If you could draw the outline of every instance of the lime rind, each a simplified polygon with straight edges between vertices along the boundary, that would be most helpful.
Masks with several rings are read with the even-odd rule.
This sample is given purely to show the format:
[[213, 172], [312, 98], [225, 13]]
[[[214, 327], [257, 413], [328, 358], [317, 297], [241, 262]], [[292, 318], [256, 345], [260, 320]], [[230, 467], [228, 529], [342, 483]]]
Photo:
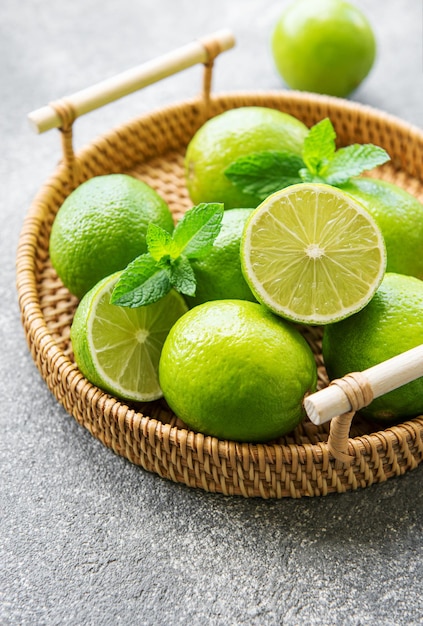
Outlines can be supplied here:
[[72, 343], [77, 364], [82, 373], [94, 384], [120, 398], [140, 402], [153, 401], [163, 396], [158, 379], [158, 367], [163, 344], [171, 327], [188, 309], [183, 297], [174, 290], [159, 301], [151, 305], [132, 309], [111, 304], [110, 299], [115, 284], [120, 274], [119, 272], [99, 282], [83, 299], [76, 312], [71, 332]]
[[374, 220], [362, 205], [343, 192], [326, 184], [312, 183], [293, 185], [271, 195], [253, 212], [247, 222], [243, 233], [241, 258], [243, 273], [257, 299], [275, 313], [298, 323], [306, 323], [314, 325], [327, 324], [345, 318], [363, 308], [370, 300], [382, 281], [386, 267], [386, 250], [381, 232]]

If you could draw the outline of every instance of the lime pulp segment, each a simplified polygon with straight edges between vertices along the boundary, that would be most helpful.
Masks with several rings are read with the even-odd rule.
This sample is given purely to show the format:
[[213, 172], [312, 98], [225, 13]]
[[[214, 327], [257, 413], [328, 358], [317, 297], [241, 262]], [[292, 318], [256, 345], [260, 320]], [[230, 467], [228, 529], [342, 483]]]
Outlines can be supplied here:
[[371, 298], [382, 280], [386, 265], [386, 254], [383, 238], [373, 219], [362, 206], [339, 190], [325, 184], [312, 183], [295, 185], [277, 192], [268, 198], [255, 210], [246, 224], [242, 246], [242, 263], [245, 276], [257, 298], [274, 312], [297, 322], [315, 324], [326, 324], [343, 318], [361, 309]]

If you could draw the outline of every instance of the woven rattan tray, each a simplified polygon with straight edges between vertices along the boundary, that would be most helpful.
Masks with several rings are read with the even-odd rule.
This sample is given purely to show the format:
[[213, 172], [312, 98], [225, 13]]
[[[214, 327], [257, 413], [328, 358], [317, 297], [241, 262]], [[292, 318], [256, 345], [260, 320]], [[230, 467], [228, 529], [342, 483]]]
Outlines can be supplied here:
[[[189, 140], [206, 119], [231, 108], [254, 105], [270, 107], [292, 114], [310, 126], [326, 116], [331, 119], [341, 144], [372, 142], [385, 148], [391, 157], [390, 163], [377, 169], [377, 176], [396, 183], [423, 201], [423, 132], [383, 112], [340, 99], [290, 91], [210, 95], [212, 65], [217, 54], [233, 45], [231, 34], [223, 32], [191, 44], [165, 57], [39, 110], [29, 117], [39, 132], [55, 127], [61, 130], [63, 160], [35, 197], [24, 222], [17, 252], [17, 285], [23, 325], [33, 359], [52, 393], [68, 412], [106, 446], [133, 463], [168, 479], [212, 492], [250, 497], [274, 498], [322, 495], [364, 487], [404, 473], [416, 467], [423, 460], [423, 416], [383, 429], [360, 418], [359, 410], [351, 421], [354, 412], [369, 401], [359, 379], [352, 379], [353, 394], [346, 395], [344, 414], [320, 425], [307, 419], [290, 435], [268, 444], [252, 444], [223, 441], [188, 430], [169, 410], [163, 400], [141, 405], [125, 404], [89, 383], [75, 366], [69, 335], [77, 300], [64, 288], [51, 266], [48, 253], [50, 231], [56, 212], [72, 190], [90, 177], [117, 172], [124, 172], [140, 178], [156, 189], [168, 203], [176, 220], [191, 205], [184, 183], [183, 158]], [[75, 155], [72, 146], [72, 124], [76, 117], [116, 98], [198, 62], [205, 64], [203, 91], [199, 97], [174, 104], [135, 119], [103, 136]], [[321, 328], [303, 326], [302, 331], [313, 348], [319, 368], [319, 387], [330, 389], [321, 356]], [[423, 374], [420, 358], [414, 362], [414, 378]]]

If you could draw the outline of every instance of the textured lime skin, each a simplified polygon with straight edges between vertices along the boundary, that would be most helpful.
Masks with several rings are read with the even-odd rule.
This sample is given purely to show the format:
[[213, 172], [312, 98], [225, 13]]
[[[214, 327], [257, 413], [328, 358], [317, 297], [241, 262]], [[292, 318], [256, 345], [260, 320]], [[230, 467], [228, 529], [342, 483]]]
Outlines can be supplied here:
[[178, 417], [194, 430], [224, 439], [254, 442], [270, 440], [293, 430], [303, 417], [302, 401], [306, 392], [315, 390], [317, 376], [316, 365], [310, 347], [295, 328], [272, 314], [259, 304], [245, 301], [226, 300], [206, 303], [192, 309], [178, 320], [171, 330], [164, 344], [159, 366], [159, 379], [165, 398]]
[[228, 166], [239, 158], [254, 152], [269, 150], [290, 151], [300, 156], [303, 142], [308, 129], [302, 122], [292, 116], [270, 108], [252, 106], [229, 110], [207, 121], [196, 133], [188, 145], [185, 160], [185, 175], [187, 187], [193, 203], [208, 202], [223, 202], [226, 209], [241, 207], [254, 208], [259, 204], [260, 198], [252, 194], [243, 193], [225, 176], [224, 171]]
[[211, 300], [228, 299], [237, 299], [255, 301], [255, 298], [246, 282], [241, 269], [240, 248], [242, 233], [247, 220], [253, 209], [232, 209], [224, 212], [221, 229], [210, 252], [204, 257], [192, 261], [191, 264], [195, 274], [197, 283], [195, 296], [185, 298], [191, 307]]
[[[423, 343], [423, 282], [414, 277], [391, 273], [387, 273], [381, 285], [370, 303], [358, 313], [342, 321], [325, 328], [323, 343], [323, 357], [330, 379], [341, 377], [350, 372], [361, 371]], [[362, 413], [376, 419], [391, 422], [423, 413], [423, 378], [420, 378], [374, 400]]]
[[75, 189], [66, 199], [58, 211], [52, 228], [49, 247], [52, 264], [63, 283], [71, 293], [80, 298], [102, 278], [124, 268], [137, 256], [147, 251], [146, 240], [146, 233], [149, 222], [154, 222], [171, 233], [174, 227], [171, 213], [165, 201], [148, 185], [130, 176], [123, 174], [110, 174], [90, 179]]
[[[72, 323], [70, 336], [75, 360], [81, 372], [91, 383], [112, 393], [115, 391], [106, 387], [93, 362], [92, 353], [89, 345], [87, 331], [87, 320], [92, 313], [93, 299], [98, 290], [110, 280], [106, 277], [84, 295], [76, 309]], [[117, 280], [119, 273], [110, 276], [113, 283]]]
[[357, 88], [372, 68], [375, 59], [376, 45], [374, 34], [368, 20], [358, 8], [342, 0], [295, 0], [284, 10], [275, 26], [271, 40], [271, 48], [277, 69], [288, 86], [295, 89], [344, 97]]
[[409, 193], [396, 185], [382, 180], [362, 177], [351, 180], [341, 188], [361, 202], [372, 216], [380, 228], [385, 241], [387, 253], [387, 272], [406, 274], [423, 279], [423, 204]]

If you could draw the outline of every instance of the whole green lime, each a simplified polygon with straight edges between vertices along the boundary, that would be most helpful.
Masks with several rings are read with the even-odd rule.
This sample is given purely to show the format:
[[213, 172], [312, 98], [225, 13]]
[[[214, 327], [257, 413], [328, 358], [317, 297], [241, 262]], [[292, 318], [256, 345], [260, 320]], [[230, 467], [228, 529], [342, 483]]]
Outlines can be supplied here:
[[271, 440], [293, 430], [304, 416], [302, 403], [305, 393], [315, 390], [317, 377], [316, 365], [311, 349], [302, 336], [293, 326], [270, 313], [267, 309], [256, 303], [238, 300], [225, 300], [205, 303], [190, 310], [179, 319], [172, 328], [164, 344], [159, 365], [159, 380], [165, 399], [178, 417], [194, 430], [223, 439], [254, 442]]
[[255, 152], [269, 150], [290, 151], [300, 156], [304, 139], [308, 131], [307, 127], [299, 120], [288, 114], [266, 107], [251, 106], [232, 109], [208, 120], [195, 134], [188, 145], [185, 158], [185, 172], [186, 184], [193, 203], [208, 202], [223, 202], [226, 209], [242, 207], [255, 208], [260, 202], [260, 197], [240, 191], [225, 175], [224, 171], [228, 166], [239, 158]]
[[[387, 273], [384, 278], [380, 287], [368, 305], [358, 313], [346, 319], [325, 328], [322, 353], [330, 379], [339, 378], [350, 372], [361, 371], [423, 343], [423, 282], [414, 277], [391, 273]], [[423, 378], [419, 378], [374, 400], [362, 413], [376, 419], [388, 422], [396, 421], [400, 419], [415, 416], [423, 412]]]
[[387, 252], [387, 271], [390, 272], [411, 275], [423, 280], [423, 256], [422, 252], [423, 234], [423, 204], [411, 194], [394, 184], [377, 179], [363, 177], [351, 180], [341, 188], [350, 194], [361, 202], [372, 216], [381, 230], [384, 238]]
[[255, 301], [255, 298], [246, 282], [241, 269], [240, 249], [242, 233], [246, 222], [253, 209], [230, 209], [223, 214], [221, 229], [210, 251], [207, 255], [191, 262], [196, 278], [196, 294], [192, 297], [187, 296], [186, 300], [191, 307], [211, 300], [236, 299]]
[[275, 26], [271, 41], [272, 52], [277, 69], [288, 86], [295, 89], [344, 97], [351, 93], [363, 80], [368, 74], [374, 63], [376, 51], [376, 42], [370, 23], [359, 8], [342, 0], [297, 0], [285, 8]]
[[92, 178], [77, 187], [66, 199], [60, 208], [53, 223], [49, 247], [51, 262], [59, 277], [71, 293], [80, 298], [102, 278], [124, 268], [137, 256], [147, 251], [146, 236], [148, 224], [154, 222], [171, 233], [174, 227], [172, 215], [167, 205], [157, 192], [145, 183], [131, 176], [123, 174], [110, 174]]

